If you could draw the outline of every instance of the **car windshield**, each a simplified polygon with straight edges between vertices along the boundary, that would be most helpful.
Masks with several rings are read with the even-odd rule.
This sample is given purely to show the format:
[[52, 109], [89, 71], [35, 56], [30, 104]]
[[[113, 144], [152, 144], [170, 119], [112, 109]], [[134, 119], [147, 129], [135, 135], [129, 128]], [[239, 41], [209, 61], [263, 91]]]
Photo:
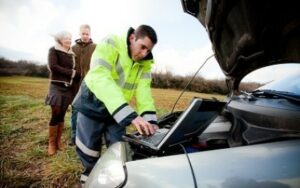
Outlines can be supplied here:
[[271, 93], [275, 94], [276, 93], [294, 96], [300, 99], [300, 65], [296, 63], [289, 63], [285, 64], [281, 64], [273, 65], [261, 68], [254, 71], [250, 73], [242, 79], [240, 87], [240, 91], [245, 91], [251, 93], [256, 93], [260, 91], [267, 93]]
[[272, 91], [274, 91], [284, 93], [289, 93], [293, 95], [297, 95], [300, 96], [300, 73], [298, 73], [287, 77], [280, 80], [274, 81], [263, 86], [257, 89], [263, 91], [265, 90]]

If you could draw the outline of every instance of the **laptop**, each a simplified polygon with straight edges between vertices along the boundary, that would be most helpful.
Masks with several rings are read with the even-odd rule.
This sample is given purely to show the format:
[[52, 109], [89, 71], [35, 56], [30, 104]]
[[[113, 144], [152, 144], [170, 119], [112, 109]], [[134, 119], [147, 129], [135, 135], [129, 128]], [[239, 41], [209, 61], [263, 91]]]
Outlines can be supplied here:
[[218, 101], [199, 98], [194, 98], [189, 105], [181, 114], [174, 123], [173, 125], [163, 126], [166, 127], [171, 127], [169, 128], [161, 128], [156, 131], [156, 133], [150, 136], [144, 136], [137, 133], [123, 135], [123, 140], [132, 143], [144, 146], [153, 150], [158, 151], [162, 148], [166, 147], [170, 147], [177, 144], [185, 142], [193, 137], [200, 135], [217, 116], [221, 112], [223, 108], [226, 103]]

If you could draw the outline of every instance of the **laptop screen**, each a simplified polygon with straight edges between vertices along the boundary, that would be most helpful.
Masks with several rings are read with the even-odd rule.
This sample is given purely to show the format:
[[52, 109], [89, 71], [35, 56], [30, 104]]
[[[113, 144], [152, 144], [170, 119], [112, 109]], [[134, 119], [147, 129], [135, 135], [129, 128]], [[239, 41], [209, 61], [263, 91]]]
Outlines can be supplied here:
[[200, 135], [217, 116], [221, 112], [223, 108], [226, 103], [224, 102], [217, 101], [198, 98], [194, 98], [191, 103], [188, 107], [179, 117], [175, 123], [171, 128], [167, 134], [163, 139], [158, 145], [158, 149], [164, 146], [171, 146], [181, 142], [183, 142], [195, 136]]

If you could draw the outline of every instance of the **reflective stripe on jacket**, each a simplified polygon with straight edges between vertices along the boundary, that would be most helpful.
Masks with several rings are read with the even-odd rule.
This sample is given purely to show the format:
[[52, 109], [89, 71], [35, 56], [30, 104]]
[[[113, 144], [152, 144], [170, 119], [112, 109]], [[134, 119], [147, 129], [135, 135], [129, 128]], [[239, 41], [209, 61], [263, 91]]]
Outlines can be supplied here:
[[[154, 103], [151, 92], [151, 67], [153, 63], [152, 54], [150, 54], [150, 58], [145, 59], [138, 62], [133, 62], [133, 61], [128, 54], [128, 39], [127, 41], [130, 31], [127, 36], [122, 38], [118, 36], [114, 35], [108, 37], [98, 44], [93, 54], [91, 64], [90, 70], [84, 79], [86, 86], [94, 96], [94, 101], [97, 100], [99, 104], [104, 104], [109, 113], [113, 116], [117, 123], [124, 125], [128, 125], [138, 114], [151, 123], [156, 123], [157, 119], [156, 118]], [[134, 95], [136, 99], [137, 114], [128, 104]]]

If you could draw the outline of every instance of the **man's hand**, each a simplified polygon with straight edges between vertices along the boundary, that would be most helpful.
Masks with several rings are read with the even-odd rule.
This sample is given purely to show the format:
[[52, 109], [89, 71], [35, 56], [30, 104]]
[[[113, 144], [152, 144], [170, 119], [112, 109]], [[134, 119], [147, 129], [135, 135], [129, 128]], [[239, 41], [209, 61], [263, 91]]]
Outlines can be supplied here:
[[137, 117], [131, 122], [136, 128], [141, 135], [151, 135], [155, 133], [155, 132], [158, 128], [158, 126], [157, 125], [153, 125], [148, 122], [141, 117], [139, 116]]

